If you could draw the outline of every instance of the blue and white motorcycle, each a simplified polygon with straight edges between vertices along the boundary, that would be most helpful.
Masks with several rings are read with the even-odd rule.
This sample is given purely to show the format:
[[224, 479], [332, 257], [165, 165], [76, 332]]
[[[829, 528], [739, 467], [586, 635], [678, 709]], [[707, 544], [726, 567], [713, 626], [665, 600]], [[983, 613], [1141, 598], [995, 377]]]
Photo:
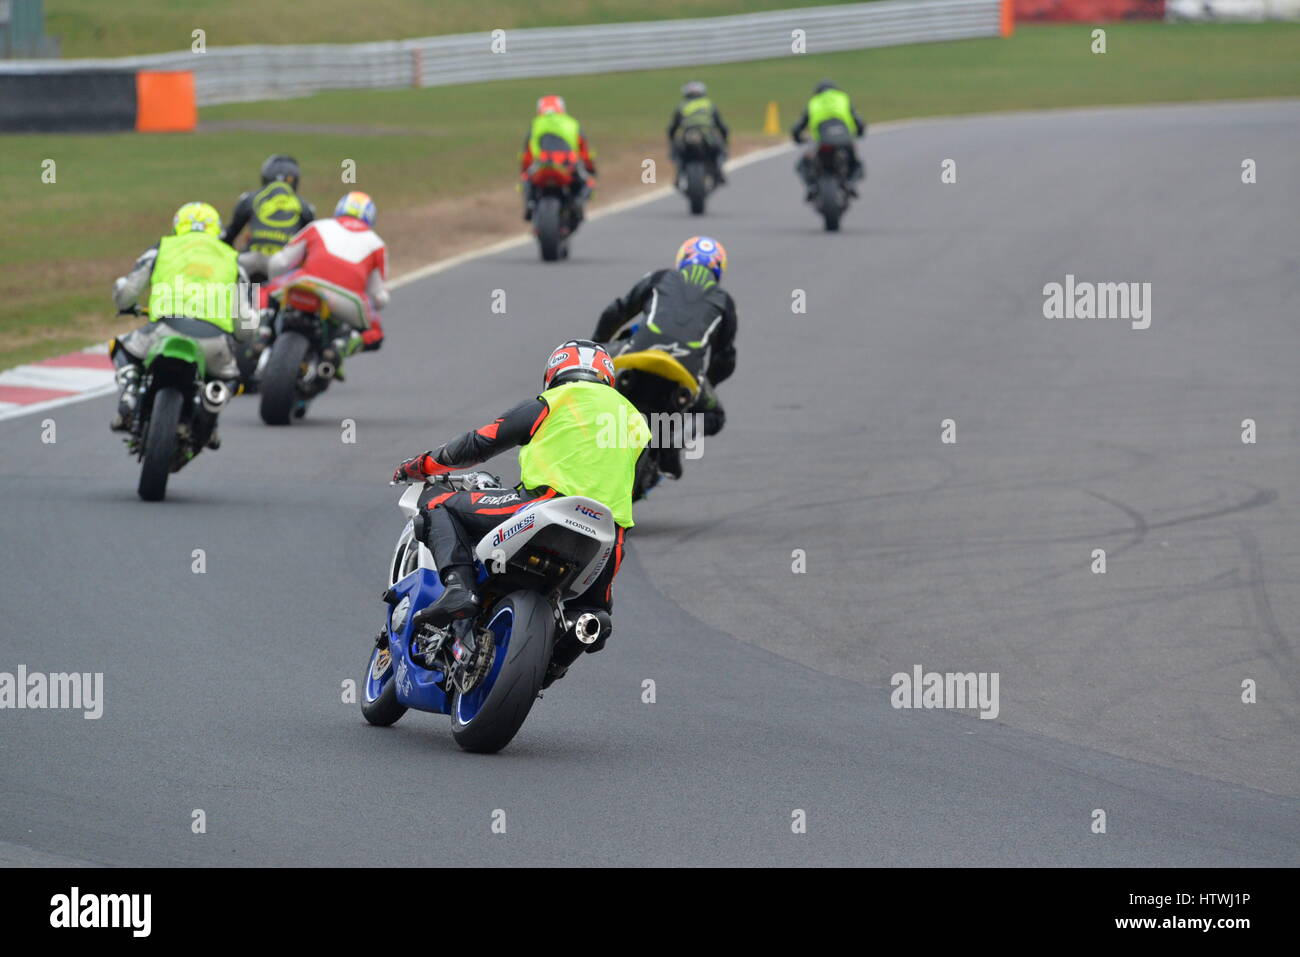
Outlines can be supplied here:
[[611, 559], [617, 531], [608, 507], [590, 498], [573, 496], [537, 501], [510, 515], [479, 542], [475, 550], [482, 613], [442, 628], [421, 621], [418, 613], [438, 599], [443, 589], [431, 552], [415, 533], [425, 483], [456, 490], [500, 489], [500, 480], [483, 472], [433, 477], [407, 489], [398, 503], [408, 521], [396, 545], [384, 600], [388, 606], [386, 624], [371, 652], [363, 682], [361, 710], [369, 724], [390, 726], [411, 709], [451, 715], [453, 738], [465, 751], [495, 753], [512, 741], [546, 684], [556, 642], [566, 635], [587, 646], [608, 632], [610, 621], [604, 611], [585, 611], [570, 617], [564, 605], [588, 589]]

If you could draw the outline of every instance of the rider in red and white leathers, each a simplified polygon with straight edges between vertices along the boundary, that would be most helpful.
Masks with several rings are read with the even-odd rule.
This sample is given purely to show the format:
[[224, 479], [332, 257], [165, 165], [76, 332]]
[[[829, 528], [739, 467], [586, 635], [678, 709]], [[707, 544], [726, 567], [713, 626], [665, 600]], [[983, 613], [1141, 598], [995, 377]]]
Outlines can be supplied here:
[[366, 350], [377, 349], [385, 336], [376, 312], [388, 304], [386, 245], [372, 227], [375, 214], [374, 204], [365, 193], [351, 192], [340, 200], [333, 218], [314, 221], [300, 231], [270, 259], [268, 294], [279, 300], [291, 286], [305, 287], [321, 296], [328, 304], [333, 318], [357, 331]]

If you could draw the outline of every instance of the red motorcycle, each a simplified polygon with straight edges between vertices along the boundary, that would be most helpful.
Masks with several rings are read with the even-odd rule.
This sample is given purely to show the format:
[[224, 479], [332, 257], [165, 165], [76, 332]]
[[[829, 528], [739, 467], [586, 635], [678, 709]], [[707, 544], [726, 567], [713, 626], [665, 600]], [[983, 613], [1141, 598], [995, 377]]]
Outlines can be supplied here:
[[582, 205], [591, 189], [591, 182], [579, 173], [579, 156], [559, 139], [560, 148], [549, 148], [544, 135], [541, 149], [526, 174], [534, 232], [538, 240], [542, 260], [551, 261], [568, 258], [570, 238], [582, 220]]

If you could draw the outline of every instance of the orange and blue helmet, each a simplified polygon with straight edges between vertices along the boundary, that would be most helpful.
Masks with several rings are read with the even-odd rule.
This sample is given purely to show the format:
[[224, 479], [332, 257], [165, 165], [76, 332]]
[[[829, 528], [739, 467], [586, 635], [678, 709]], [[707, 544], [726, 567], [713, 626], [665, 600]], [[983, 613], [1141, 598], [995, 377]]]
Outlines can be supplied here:
[[537, 115], [556, 114], [561, 114], [566, 113], [566, 105], [563, 97], [556, 95], [546, 95], [539, 98], [537, 102]]
[[602, 345], [593, 341], [576, 339], [567, 341], [552, 351], [544, 373], [544, 390], [573, 381], [591, 381], [613, 386], [615, 373], [612, 357]]
[[374, 202], [365, 192], [357, 191], [352, 191], [341, 198], [335, 208], [334, 217], [352, 217], [365, 222], [367, 226], [373, 226], [376, 215], [376, 208]]
[[685, 241], [677, 251], [676, 266], [678, 270], [694, 265], [701, 265], [712, 271], [716, 279], [720, 280], [727, 267], [727, 254], [721, 243], [709, 237], [703, 236], [696, 236]]

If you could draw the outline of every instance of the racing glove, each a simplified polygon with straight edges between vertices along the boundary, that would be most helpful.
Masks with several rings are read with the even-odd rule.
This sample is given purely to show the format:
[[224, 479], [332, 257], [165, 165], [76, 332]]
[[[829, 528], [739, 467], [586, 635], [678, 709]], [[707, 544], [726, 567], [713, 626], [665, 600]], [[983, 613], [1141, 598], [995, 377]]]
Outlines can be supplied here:
[[430, 451], [404, 461], [396, 470], [392, 479], [394, 483], [421, 481], [429, 475], [447, 471], [447, 469], [434, 461]]

